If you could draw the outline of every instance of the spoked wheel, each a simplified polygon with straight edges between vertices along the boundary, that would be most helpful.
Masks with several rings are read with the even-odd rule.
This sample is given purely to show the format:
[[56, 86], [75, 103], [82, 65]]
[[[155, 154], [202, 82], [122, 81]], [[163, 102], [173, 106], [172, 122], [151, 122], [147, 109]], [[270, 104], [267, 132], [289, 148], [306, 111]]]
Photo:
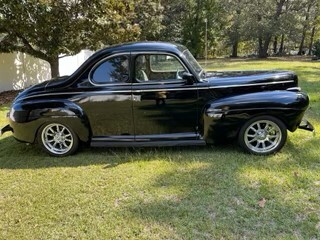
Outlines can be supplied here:
[[59, 123], [51, 123], [43, 126], [40, 130], [38, 135], [38, 139], [43, 149], [53, 156], [65, 156], [69, 155], [73, 153], [77, 150], [79, 143], [78, 138], [71, 128]]
[[280, 150], [284, 145], [286, 141], [287, 137], [287, 133], [286, 126], [279, 119], [269, 116], [260, 116], [250, 120], [242, 127], [240, 131], [238, 140], [240, 145], [247, 151], [256, 154], [265, 155], [274, 153]]

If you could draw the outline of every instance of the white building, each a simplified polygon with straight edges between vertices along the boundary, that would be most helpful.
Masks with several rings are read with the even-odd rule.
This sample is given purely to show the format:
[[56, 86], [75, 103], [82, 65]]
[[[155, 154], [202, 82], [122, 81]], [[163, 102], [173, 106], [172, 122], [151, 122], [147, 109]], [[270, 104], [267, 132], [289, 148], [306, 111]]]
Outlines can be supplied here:
[[[16, 90], [23, 89], [27, 87], [41, 82], [50, 79], [51, 77], [50, 65], [46, 61], [39, 59], [33, 57], [27, 54], [22, 53], [0, 53], [0, 92], [5, 91], [12, 90]], [[87, 58], [91, 56], [93, 52], [88, 50], [82, 50], [78, 55], [61, 58], [59, 62], [59, 70], [61, 76], [65, 75], [69, 75], [73, 73]]]

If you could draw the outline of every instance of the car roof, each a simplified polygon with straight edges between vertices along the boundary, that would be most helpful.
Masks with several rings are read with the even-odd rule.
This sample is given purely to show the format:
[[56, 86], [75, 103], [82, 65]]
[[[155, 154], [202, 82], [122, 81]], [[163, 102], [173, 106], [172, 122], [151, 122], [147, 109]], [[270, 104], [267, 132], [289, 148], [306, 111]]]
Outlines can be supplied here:
[[145, 52], [150, 51], [162, 51], [169, 52], [177, 54], [179, 54], [185, 50], [188, 49], [184, 46], [179, 44], [166, 42], [152, 42], [147, 41], [145, 42], [132, 42], [116, 45], [115, 45], [99, 50], [92, 55], [93, 58], [100, 57], [98, 56], [105, 55], [103, 56], [110, 55], [115, 53], [128, 52], [141, 51]]
[[94, 63], [106, 57], [108, 57], [114, 54], [120, 53], [137, 52], [165, 52], [174, 54], [179, 55], [188, 48], [184, 46], [179, 44], [174, 43], [162, 42], [154, 42], [149, 41], [145, 42], [132, 42], [116, 45], [110, 46], [103, 49], [97, 51], [86, 60], [70, 77], [72, 78], [76, 78], [79, 76]]

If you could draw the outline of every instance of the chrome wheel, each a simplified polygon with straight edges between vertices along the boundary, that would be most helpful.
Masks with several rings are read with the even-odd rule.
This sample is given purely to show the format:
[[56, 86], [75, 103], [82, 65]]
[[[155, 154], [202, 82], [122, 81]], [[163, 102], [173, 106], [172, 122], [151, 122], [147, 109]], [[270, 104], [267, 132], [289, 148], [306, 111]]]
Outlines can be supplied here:
[[73, 147], [74, 145], [74, 136], [71, 131], [65, 126], [61, 124], [55, 123], [48, 125], [44, 127], [41, 133], [41, 140], [43, 145], [51, 154], [56, 155], [65, 155], [69, 153]]
[[287, 137], [287, 128], [285, 124], [279, 119], [275, 117], [266, 115], [264, 116], [258, 116], [248, 120], [241, 128], [238, 135], [238, 141], [240, 146], [246, 151], [254, 154], [265, 155], [271, 154], [276, 152], [280, 150], [284, 145], [286, 141]]
[[244, 133], [244, 140], [245, 144], [252, 152], [257, 153], [269, 153], [278, 148], [282, 141], [282, 132], [278, 124], [273, 121], [267, 120], [260, 120], [252, 123], [247, 127]]

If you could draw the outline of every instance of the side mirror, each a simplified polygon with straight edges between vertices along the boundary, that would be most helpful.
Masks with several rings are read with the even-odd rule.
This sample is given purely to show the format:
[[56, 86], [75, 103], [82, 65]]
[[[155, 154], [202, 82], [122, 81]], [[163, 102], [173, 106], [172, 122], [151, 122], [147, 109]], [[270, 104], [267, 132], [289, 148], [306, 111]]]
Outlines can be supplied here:
[[184, 72], [182, 76], [182, 79], [185, 80], [187, 86], [188, 85], [193, 85], [195, 81], [195, 80], [194, 76], [190, 73], [186, 72]]

